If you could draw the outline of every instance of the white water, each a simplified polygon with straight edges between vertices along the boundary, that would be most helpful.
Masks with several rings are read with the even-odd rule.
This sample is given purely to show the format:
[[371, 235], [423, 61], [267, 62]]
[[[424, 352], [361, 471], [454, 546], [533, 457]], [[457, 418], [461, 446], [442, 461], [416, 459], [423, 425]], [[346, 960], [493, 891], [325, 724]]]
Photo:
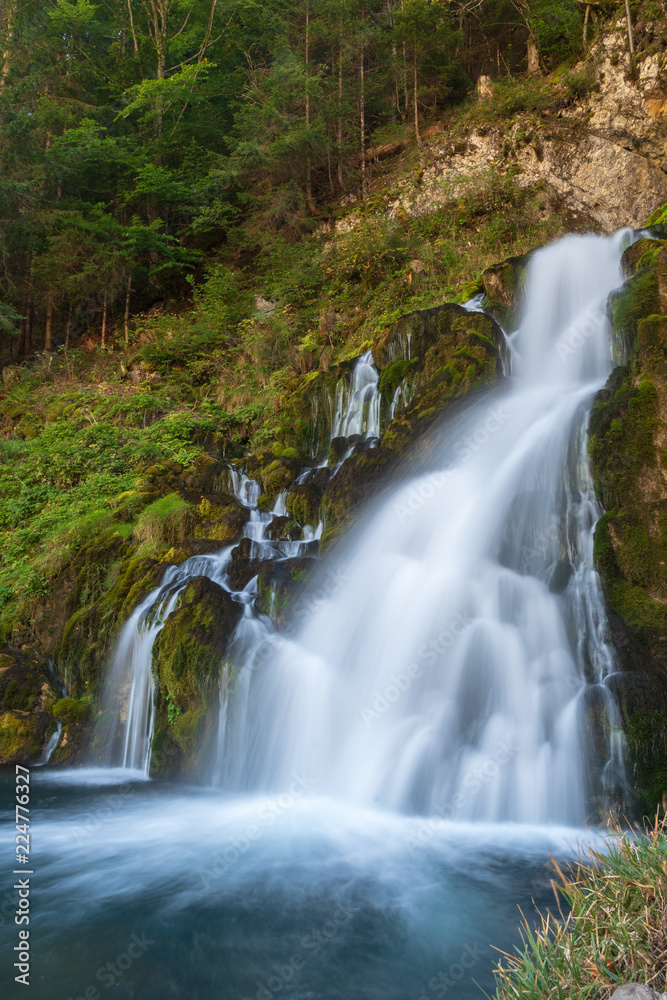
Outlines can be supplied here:
[[[609, 238], [569, 237], [533, 255], [521, 327], [509, 340], [514, 377], [508, 388], [472, 408], [450, 434], [435, 471], [400, 488], [359, 527], [341, 564], [320, 581], [296, 615], [305, 623], [296, 635], [282, 636], [255, 610], [256, 580], [233, 597], [245, 606], [231, 649], [236, 681], [222, 676], [218, 744], [211, 772], [214, 782], [234, 791], [280, 792], [298, 772], [312, 775], [317, 792], [363, 805], [411, 813], [434, 813], [463, 820], [579, 823], [623, 792], [623, 740], [614, 701], [604, 682], [615, 669], [599, 583], [592, 561], [593, 528], [599, 514], [586, 457], [587, 409], [613, 366], [605, 306], [609, 292], [621, 281], [620, 257], [629, 233]], [[152, 644], [187, 579], [203, 574], [226, 586], [231, 547], [216, 556], [196, 557], [172, 569], [125, 626], [112, 671], [112, 687], [121, 675], [131, 677], [123, 766], [149, 772], [153, 713]], [[367, 354], [356, 366], [348, 389], [338, 393], [332, 436], [379, 432], [377, 374]], [[284, 497], [279, 497], [272, 515], [255, 510], [259, 485], [235, 472], [234, 491], [252, 511], [245, 530], [255, 559], [282, 558], [302, 553], [304, 542], [267, 542], [265, 529], [274, 514], [284, 514]], [[590, 731], [590, 713], [596, 716], [602, 737]]]
[[[149, 776], [155, 716], [155, 684], [152, 669], [153, 645], [169, 614], [175, 609], [178, 598], [190, 580], [203, 575], [225, 589], [245, 608], [234, 638], [234, 648], [238, 655], [247, 648], [252, 648], [270, 632], [269, 620], [254, 613], [254, 602], [257, 592], [256, 577], [250, 580], [243, 591], [234, 592], [229, 584], [228, 573], [233, 545], [213, 555], [194, 556], [177, 566], [168, 567], [161, 582], [135, 610], [123, 628], [114, 653], [107, 684], [106, 709], [113, 719], [107, 738], [107, 760], [113, 764], [119, 759], [116, 742], [119, 726], [123, 725], [123, 748], [120, 762], [124, 769]], [[250, 510], [249, 520], [244, 527], [243, 536], [251, 540], [250, 557], [257, 560], [284, 559], [302, 554], [310, 543], [319, 539], [323, 526], [304, 527], [304, 540], [272, 542], [266, 539], [267, 528], [274, 517], [285, 515], [285, 493], [278, 495], [271, 513], [260, 512], [255, 506], [262, 489], [258, 483], [237, 470], [230, 470], [234, 493]], [[228, 675], [224, 671], [220, 696], [222, 705], [227, 705]]]
[[331, 439], [361, 435], [365, 438], [378, 437], [380, 433], [380, 395], [378, 391], [378, 373], [374, 366], [370, 350], [359, 358], [353, 370], [351, 380], [340, 379], [336, 388], [332, 424]]
[[[233, 723], [223, 718], [220, 780], [227, 788], [276, 792], [288, 786], [293, 774], [308, 771], [320, 792], [370, 806], [380, 804], [397, 811], [435, 813], [469, 820], [582, 823], [605, 789], [614, 792], [622, 782], [622, 744], [605, 678], [614, 668], [598, 580], [592, 564], [592, 532], [597, 513], [585, 451], [585, 422], [590, 399], [613, 367], [604, 305], [610, 291], [621, 282], [620, 257], [629, 233], [609, 238], [571, 236], [536, 253], [530, 264], [523, 320], [511, 343], [516, 375], [508, 390], [475, 407], [450, 439], [434, 472], [401, 488], [364, 522], [345, 558], [341, 580], [325, 600], [314, 603], [296, 639], [273, 639], [269, 657], [244, 654], [235, 697], [224, 706]], [[595, 692], [607, 753], [595, 761], [586, 713]]]

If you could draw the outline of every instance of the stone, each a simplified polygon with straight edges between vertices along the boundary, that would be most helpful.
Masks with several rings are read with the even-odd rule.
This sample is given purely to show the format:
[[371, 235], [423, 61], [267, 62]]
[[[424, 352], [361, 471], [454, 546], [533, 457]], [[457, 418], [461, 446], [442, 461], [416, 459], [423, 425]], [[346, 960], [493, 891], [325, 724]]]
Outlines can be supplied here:
[[625, 984], [617, 988], [611, 996], [610, 1000], [661, 1000], [662, 994], [658, 994], [651, 988], [645, 985], [632, 984]]
[[260, 313], [267, 316], [274, 312], [276, 308], [276, 303], [265, 299], [261, 296], [257, 296], [255, 300], [255, 309]]
[[667, 178], [658, 165], [645, 157], [621, 147], [600, 136], [584, 133], [577, 143], [559, 144], [544, 141], [541, 145], [539, 154], [530, 144], [519, 151], [519, 162], [524, 171], [518, 181], [523, 186], [533, 185], [540, 179], [544, 180], [558, 193], [569, 208], [586, 216], [604, 231], [610, 232], [624, 226], [641, 227], [648, 216], [667, 200]]

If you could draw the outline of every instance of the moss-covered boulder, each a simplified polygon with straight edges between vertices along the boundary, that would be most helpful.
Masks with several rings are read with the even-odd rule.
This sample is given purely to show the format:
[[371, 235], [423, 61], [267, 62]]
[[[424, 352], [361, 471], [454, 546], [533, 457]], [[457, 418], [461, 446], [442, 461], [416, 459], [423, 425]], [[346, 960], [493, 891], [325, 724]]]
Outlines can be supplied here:
[[522, 299], [527, 277], [527, 267], [531, 254], [509, 258], [499, 264], [489, 267], [483, 272], [482, 281], [486, 295], [484, 305], [501, 323], [510, 327], [514, 326], [518, 307]]
[[[197, 512], [199, 519], [193, 533], [195, 538], [220, 542], [220, 547], [237, 541], [242, 535], [243, 529], [249, 518], [249, 511], [234, 495], [227, 493], [200, 495], [197, 504]], [[184, 494], [187, 499], [191, 498], [191, 494]]]
[[322, 498], [322, 490], [313, 481], [296, 485], [289, 493], [286, 499], [286, 508], [290, 518], [302, 527], [309, 526], [315, 527], [319, 522], [319, 515]]
[[296, 521], [289, 517], [285, 516], [275, 516], [266, 528], [266, 536], [269, 540], [278, 541], [297, 541], [302, 540], [304, 536], [303, 529]]
[[205, 577], [198, 577], [190, 582], [179, 597], [176, 607], [167, 619], [155, 642], [153, 650], [153, 670], [156, 680], [156, 714], [152, 760], [152, 773], [172, 777], [178, 775], [196, 777], [204, 756], [203, 749], [215, 730], [223, 672], [231, 673], [231, 667], [225, 662], [225, 656], [243, 608], [221, 587]]
[[49, 739], [57, 727], [49, 711], [58, 698], [46, 663], [36, 656], [7, 649], [0, 651], [0, 763], [39, 763], [42, 759]]
[[299, 464], [294, 459], [282, 457], [278, 458], [271, 456], [270, 460], [260, 469], [260, 479], [263, 489], [263, 494], [273, 503], [279, 495], [287, 489], [297, 476], [299, 471]]

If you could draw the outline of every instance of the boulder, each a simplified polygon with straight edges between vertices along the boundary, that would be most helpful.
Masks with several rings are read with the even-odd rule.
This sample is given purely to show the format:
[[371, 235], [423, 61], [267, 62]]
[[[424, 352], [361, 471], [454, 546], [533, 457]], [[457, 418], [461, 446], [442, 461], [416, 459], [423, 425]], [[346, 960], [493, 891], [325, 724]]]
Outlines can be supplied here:
[[56, 729], [56, 723], [51, 714], [51, 709], [58, 696], [46, 663], [36, 656], [7, 649], [0, 651], [0, 762], [7, 763], [33, 764], [41, 761], [49, 738]]
[[172, 777], [179, 775], [196, 777], [201, 763], [206, 756], [202, 749], [215, 732], [220, 687], [224, 671], [229, 676], [232, 668], [224, 659], [242, 613], [242, 606], [233, 600], [227, 591], [206, 577], [197, 577], [188, 583], [156, 639], [153, 649], [153, 670], [156, 680], [156, 713], [152, 759], [152, 773]]

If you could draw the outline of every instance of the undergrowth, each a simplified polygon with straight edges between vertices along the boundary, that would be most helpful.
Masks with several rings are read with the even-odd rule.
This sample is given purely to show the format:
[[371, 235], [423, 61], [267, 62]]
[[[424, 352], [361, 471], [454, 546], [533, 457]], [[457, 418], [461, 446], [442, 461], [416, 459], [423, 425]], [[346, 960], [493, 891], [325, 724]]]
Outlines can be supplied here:
[[633, 982], [648, 984], [659, 993], [667, 988], [667, 837], [664, 822], [656, 824], [642, 836], [636, 837], [619, 832], [600, 849], [593, 849], [571, 869], [554, 862], [558, 879], [553, 885], [569, 911], [555, 918], [552, 913], [543, 917], [537, 930], [526, 919], [522, 931], [522, 946], [515, 955], [506, 955], [496, 970], [497, 1000], [607, 1000], [619, 984]]

